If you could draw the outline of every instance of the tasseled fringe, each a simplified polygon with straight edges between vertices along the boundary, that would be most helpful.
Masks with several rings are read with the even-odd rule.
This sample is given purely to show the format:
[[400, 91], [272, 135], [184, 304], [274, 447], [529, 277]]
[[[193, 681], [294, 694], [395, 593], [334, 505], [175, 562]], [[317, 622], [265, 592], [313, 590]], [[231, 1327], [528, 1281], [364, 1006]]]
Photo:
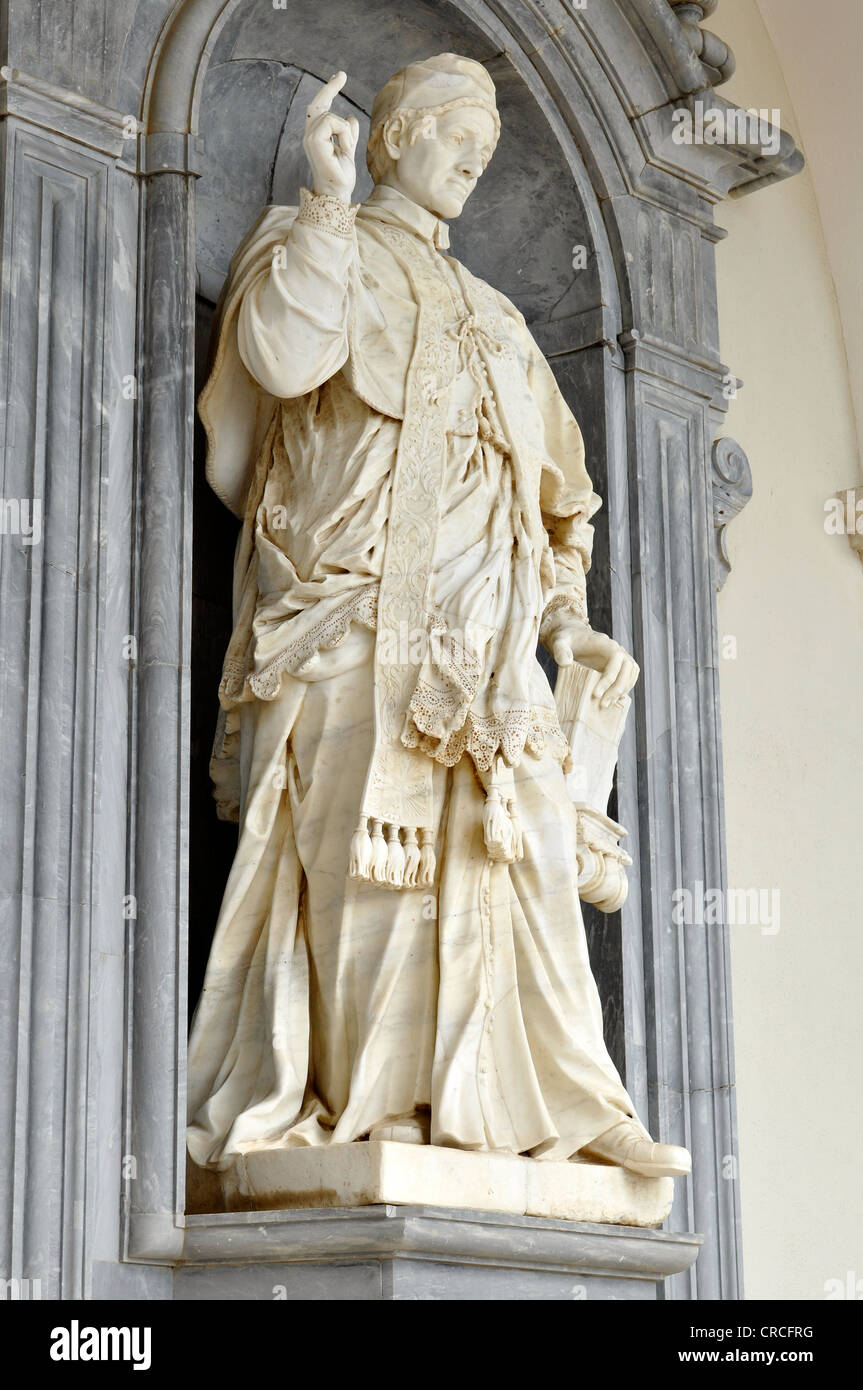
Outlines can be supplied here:
[[417, 876], [421, 862], [421, 854], [417, 842], [416, 829], [407, 827], [404, 832], [405, 839], [404, 844], [405, 863], [404, 872], [404, 887], [413, 888], [417, 883]]
[[349, 876], [353, 879], [367, 880], [370, 875], [372, 856], [372, 844], [368, 829], [368, 817], [361, 816], [351, 841], [349, 859]]
[[387, 840], [386, 882], [390, 887], [397, 888], [404, 886], [405, 852], [399, 837], [399, 827], [390, 823]]
[[372, 819], [371, 843], [372, 851], [371, 857], [370, 876], [372, 881], [378, 884], [387, 884], [387, 846], [382, 831], [383, 822], [377, 819]]
[[489, 858], [496, 863], [510, 863], [522, 861], [524, 854], [523, 835], [516, 811], [515, 799], [504, 799], [499, 787], [492, 785], [487, 793], [483, 814], [484, 839]]
[[369, 817], [361, 816], [351, 841], [349, 859], [349, 877], [355, 880], [369, 881], [394, 889], [433, 885], [436, 867], [434, 851], [432, 847], [433, 831], [420, 828], [418, 845], [416, 827], [403, 827], [387, 822], [387, 833], [384, 839], [384, 822], [372, 818], [369, 832]]
[[436, 862], [433, 844], [433, 832], [428, 829], [420, 829], [420, 852], [419, 883], [424, 886], [430, 886], [434, 883], [436, 868]]
[[507, 808], [511, 825], [513, 840], [513, 858], [516, 863], [522, 861], [524, 856], [523, 835], [521, 826], [517, 814], [515, 798], [507, 801]]
[[492, 786], [488, 791], [483, 811], [483, 820], [484, 838], [487, 852], [492, 861], [508, 863], [513, 861], [513, 831], [511, 822], [498, 787]]

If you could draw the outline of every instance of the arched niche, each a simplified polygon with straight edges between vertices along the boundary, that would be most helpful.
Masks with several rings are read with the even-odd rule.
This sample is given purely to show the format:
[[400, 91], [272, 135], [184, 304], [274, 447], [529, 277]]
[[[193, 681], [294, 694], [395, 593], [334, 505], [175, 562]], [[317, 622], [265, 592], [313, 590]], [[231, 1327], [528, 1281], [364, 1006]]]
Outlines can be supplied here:
[[[593, 235], [584, 208], [587, 180], [583, 165], [576, 183], [571, 162], [582, 162], [574, 145], [565, 153], [533, 92], [507, 56], [452, 4], [416, 3], [407, 8], [389, 0], [374, 0], [360, 10], [349, 0], [336, 0], [323, 9], [313, 0], [293, 0], [289, 12], [256, 5], [239, 6], [220, 33], [202, 84], [198, 112], [200, 176], [196, 184], [196, 258], [199, 294], [215, 302], [232, 252], [264, 203], [296, 203], [299, 184], [309, 177], [301, 150], [305, 105], [332, 68], [343, 66], [349, 77], [334, 109], [358, 117], [361, 130], [355, 200], [361, 200], [372, 188], [362, 157], [373, 95], [393, 71], [416, 58], [451, 49], [483, 63], [495, 82], [502, 125], [501, 139], [487, 174], [451, 231], [453, 251], [473, 270], [515, 300], [532, 325], [569, 317], [599, 304], [602, 291]], [[573, 269], [573, 246], [586, 247], [586, 265]]]
[[[485, 33], [455, 5], [372, 0], [360, 9], [350, 0], [334, 0], [324, 8], [313, 0], [293, 0], [288, 10], [253, 2], [237, 4], [220, 31], [198, 89], [195, 237], [197, 390], [204, 384], [212, 316], [234, 250], [267, 203], [294, 204], [308, 173], [301, 146], [306, 104], [332, 70], [342, 67], [349, 77], [334, 109], [358, 117], [361, 130], [355, 200], [361, 200], [373, 186], [363, 159], [373, 95], [392, 73], [411, 60], [453, 50], [483, 63], [495, 83], [503, 133], [491, 165], [451, 231], [452, 253], [516, 303], [537, 335], [566, 345], [586, 317], [617, 297], [611, 258], [603, 244], [586, 168], [576, 143], [549, 122], [540, 81], [520, 73], [495, 36]], [[193, 532], [192, 687], [190, 773], [189, 1004], [195, 1004], [235, 842], [234, 830], [217, 821], [209, 789], [208, 765], [222, 655], [230, 635], [231, 553], [236, 526], [204, 480], [204, 439], [197, 430]], [[619, 920], [609, 921], [585, 904], [588, 934], [603, 1002], [609, 1046], [621, 1071], [625, 1071], [623, 984]], [[578, 418], [604, 393], [601, 357], [596, 354], [578, 382], [562, 376], [562, 385]], [[611, 618], [603, 589], [591, 584], [595, 623], [609, 627]], [[591, 471], [600, 489], [608, 470], [600, 441], [592, 440]], [[596, 574], [608, 555], [601, 533]]]
[[[771, 163], [752, 151], [678, 146], [672, 137], [675, 106], [708, 91], [716, 76], [697, 57], [692, 35], [666, 0], [607, 0], [581, 8], [566, 0], [466, 0], [357, 3], [334, 50], [329, 29], [337, 9], [291, 0], [283, 12], [267, 0], [177, 0], [156, 37], [148, 0], [140, 0], [121, 86], [132, 90], [145, 36], [152, 55], [140, 106], [142, 183], [138, 445], [134, 575], [140, 652], [135, 679], [130, 859], [138, 916], [132, 973], [128, 1141], [140, 1178], [127, 1186], [127, 1257], [169, 1263], [184, 1255], [184, 1100], [189, 904], [190, 791], [210, 808], [205, 778], [231, 545], [230, 520], [207, 490], [194, 448], [195, 355], [204, 368], [196, 315], [207, 318], [231, 242], [270, 194], [294, 180], [290, 90], [296, 73], [324, 79], [339, 64], [352, 73], [346, 97], [363, 114], [379, 81], [417, 54], [458, 48], [485, 62], [537, 148], [519, 139], [492, 168], [534, 188], [539, 155], [562, 174], [535, 196], [519, 186], [516, 228], [528, 257], [519, 283], [493, 219], [455, 243], [469, 264], [521, 301], [585, 434], [594, 485], [602, 496], [589, 594], [594, 621], [632, 650], [643, 672], [618, 767], [617, 817], [629, 830], [632, 891], [618, 919], [602, 921], [594, 942], [614, 1039], [623, 1036], [627, 1088], [657, 1137], [693, 1149], [693, 1179], [677, 1187], [671, 1220], [675, 1230], [706, 1233], [696, 1271], [667, 1280], [666, 1297], [739, 1297], [739, 1199], [724, 1160], [736, 1152], [727, 929], [678, 931], [670, 915], [678, 885], [725, 884], [722, 773], [717, 684], [712, 447], [727, 408], [727, 370], [719, 359], [714, 269], [714, 204], [737, 186], [760, 187], [795, 170], [787, 151]], [[231, 102], [242, 91], [267, 117], [238, 185]], [[214, 836], [199, 841], [199, 873], [210, 876], [213, 902], [194, 916], [211, 930], [227, 846]], [[193, 662], [193, 591], [211, 624], [199, 644], [208, 661]], [[582, 236], [593, 274], [569, 278], [567, 254]], [[208, 529], [221, 567], [193, 566], [193, 548]], [[549, 264], [533, 262], [534, 238], [549, 249]], [[490, 182], [469, 209], [478, 220]], [[195, 733], [193, 706], [207, 715]]]

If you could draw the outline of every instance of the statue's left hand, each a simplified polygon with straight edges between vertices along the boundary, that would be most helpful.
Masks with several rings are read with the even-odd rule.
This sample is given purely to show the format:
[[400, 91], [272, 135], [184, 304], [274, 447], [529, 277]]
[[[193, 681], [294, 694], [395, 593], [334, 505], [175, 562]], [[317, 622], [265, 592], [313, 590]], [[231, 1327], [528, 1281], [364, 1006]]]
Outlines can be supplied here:
[[586, 623], [574, 622], [556, 633], [552, 646], [552, 654], [559, 667], [567, 666], [576, 661], [601, 673], [601, 678], [597, 683], [594, 694], [604, 709], [624, 696], [635, 686], [640, 673], [638, 665], [623, 647], [605, 634], [594, 632]]

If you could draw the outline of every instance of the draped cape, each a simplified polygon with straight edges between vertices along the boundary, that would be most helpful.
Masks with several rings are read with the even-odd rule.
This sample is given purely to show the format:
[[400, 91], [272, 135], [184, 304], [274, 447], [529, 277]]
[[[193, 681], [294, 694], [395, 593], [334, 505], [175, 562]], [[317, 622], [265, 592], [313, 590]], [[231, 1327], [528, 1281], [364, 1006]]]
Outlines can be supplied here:
[[[514, 474], [525, 551], [536, 572], [536, 642], [543, 608], [570, 601], [560, 587], [547, 525], [565, 537], [568, 554], [580, 556], [582, 577], [590, 563], [591, 517], [600, 504], [586, 472], [582, 434], [521, 314], [510, 301], [451, 259], [466, 313], [454, 324], [438, 276], [420, 240], [359, 209], [348, 281], [347, 356], [341, 369], [352, 391], [371, 411], [401, 422], [377, 615], [378, 650], [393, 651], [380, 637], [429, 625], [427, 596], [434, 555], [435, 506], [442, 487], [451, 389], [461, 340], [468, 339], [482, 365]], [[375, 667], [377, 738], [363, 798], [351, 866], [352, 875], [405, 887], [402, 845], [432, 832], [431, 771], [427, 757], [450, 763], [465, 749], [472, 755], [487, 791], [506, 807], [507, 770], [518, 763], [526, 745], [533, 751], [556, 739], [564, 764], [569, 751], [558, 727], [550, 690], [545, 711], [518, 708], [471, 714], [470, 704], [481, 676], [474, 661], [456, 645], [449, 648], [433, 713], [416, 696], [418, 669], [380, 658]], [[235, 560], [234, 620], [250, 601], [249, 569], [254, 563], [254, 515], [259, 504], [279, 401], [254, 380], [240, 356], [237, 326], [244, 295], [270, 268], [298, 213], [294, 207], [268, 207], [238, 249], [218, 308], [213, 367], [198, 404], [208, 441], [207, 478], [233, 514], [246, 520]], [[236, 810], [236, 765], [230, 700], [224, 700], [212, 772], [221, 806]], [[395, 264], [411, 290], [394, 315], [383, 312], [380, 290]], [[505, 849], [496, 831], [496, 858], [516, 852], [513, 836]], [[385, 833], [391, 846], [389, 871], [383, 849]]]

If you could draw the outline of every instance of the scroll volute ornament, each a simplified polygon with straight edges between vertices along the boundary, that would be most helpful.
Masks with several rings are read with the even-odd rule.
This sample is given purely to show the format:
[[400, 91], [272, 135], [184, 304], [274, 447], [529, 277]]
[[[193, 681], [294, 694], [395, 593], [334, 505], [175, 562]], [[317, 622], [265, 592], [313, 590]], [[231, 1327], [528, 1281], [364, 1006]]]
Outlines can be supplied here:
[[700, 28], [701, 22], [716, 11], [718, 0], [668, 0], [686, 35], [695, 54], [707, 69], [712, 85], [717, 86], [727, 81], [734, 73], [736, 66], [735, 58], [728, 45], [711, 32]]
[[739, 444], [731, 438], [723, 438], [715, 441], [712, 452], [713, 478], [713, 508], [715, 544], [714, 557], [716, 568], [716, 588], [721, 590], [730, 572], [731, 564], [727, 549], [726, 528], [751, 499], [753, 488], [751, 471], [747, 456]]

